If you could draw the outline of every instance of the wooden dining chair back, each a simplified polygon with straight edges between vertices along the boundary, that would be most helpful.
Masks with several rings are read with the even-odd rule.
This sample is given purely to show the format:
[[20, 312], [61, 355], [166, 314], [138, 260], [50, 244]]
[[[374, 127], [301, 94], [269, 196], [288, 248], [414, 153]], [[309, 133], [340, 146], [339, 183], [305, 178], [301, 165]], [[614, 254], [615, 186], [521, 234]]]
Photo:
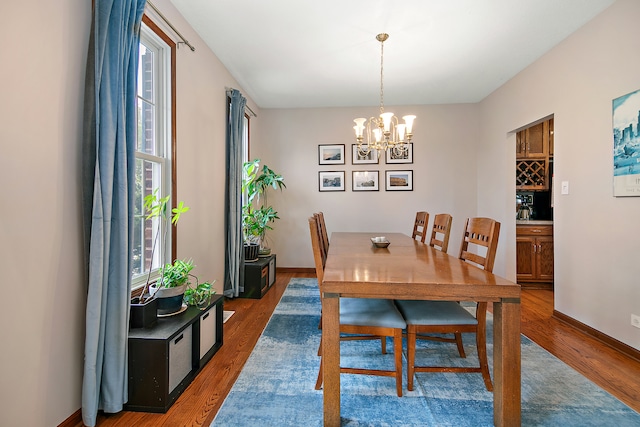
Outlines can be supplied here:
[[430, 240], [429, 245], [438, 249], [443, 252], [447, 253], [452, 221], [452, 216], [449, 214], [438, 214], [434, 216], [434, 221]]
[[313, 219], [315, 220], [319, 242], [319, 247], [321, 256], [322, 266], [324, 269], [328, 252], [328, 244], [326, 247], [323, 240], [323, 220], [320, 213], [313, 213]]
[[328, 252], [329, 246], [329, 242], [327, 229], [326, 227], [324, 215], [322, 211], [320, 211], [316, 214], [318, 218], [319, 228], [321, 232], [321, 243], [324, 249], [325, 253]]
[[[402, 397], [402, 332], [406, 325], [405, 321], [392, 300], [360, 298], [340, 298], [340, 325], [341, 341], [362, 340], [382, 340], [382, 353], [386, 355], [386, 337], [393, 338], [395, 369], [389, 370], [368, 368], [340, 367], [340, 373], [358, 374], [395, 377], [397, 396]], [[314, 260], [320, 291], [322, 298], [322, 282], [324, 278], [324, 263], [322, 258], [321, 235], [318, 216], [314, 215], [308, 219]], [[318, 352], [320, 356], [320, 367], [315, 388], [319, 390], [323, 385], [322, 338]]]
[[468, 218], [466, 222], [460, 248], [459, 258], [468, 261], [472, 262], [482, 267], [485, 271], [492, 272], [495, 260], [500, 230], [500, 223], [490, 218], [485, 218], [479, 217], [477, 218]]
[[421, 242], [424, 243], [426, 239], [427, 233], [427, 229], [429, 218], [429, 213], [425, 211], [420, 211], [416, 213], [412, 234], [412, 238], [420, 237]]
[[[475, 317], [457, 302], [451, 301], [397, 300], [396, 304], [407, 323], [407, 355], [408, 389], [413, 391], [413, 377], [415, 372], [438, 372], [481, 373], [488, 392], [493, 390], [488, 364], [486, 348], [486, 322], [487, 302], [476, 302]], [[459, 258], [476, 264], [488, 271], [492, 272], [499, 237], [500, 223], [488, 218], [469, 218], [466, 223], [463, 235]], [[479, 366], [416, 366], [416, 342], [418, 338], [438, 341], [455, 342], [461, 357], [466, 358], [461, 336], [462, 333], [475, 333]], [[484, 256], [471, 252], [470, 245], [485, 248], [486, 252]], [[432, 334], [450, 334], [454, 334], [453, 338]]]

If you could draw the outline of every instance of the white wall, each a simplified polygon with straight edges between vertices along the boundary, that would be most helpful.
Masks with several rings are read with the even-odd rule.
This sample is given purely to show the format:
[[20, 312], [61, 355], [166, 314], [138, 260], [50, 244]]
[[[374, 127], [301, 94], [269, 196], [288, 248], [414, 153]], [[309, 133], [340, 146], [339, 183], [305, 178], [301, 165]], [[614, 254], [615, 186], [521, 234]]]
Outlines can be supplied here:
[[[417, 115], [414, 131], [414, 143], [413, 164], [386, 164], [383, 158], [378, 165], [351, 165], [351, 147], [355, 140], [352, 127], [354, 117], [377, 115], [377, 108], [276, 109], [262, 110], [258, 118], [261, 128], [261, 139], [259, 145], [252, 140], [252, 157], [259, 157], [274, 170], [284, 176], [287, 187], [283, 192], [269, 194], [269, 201], [279, 213], [281, 219], [274, 224], [274, 230], [269, 233], [273, 250], [277, 254], [279, 267], [313, 267], [307, 218], [317, 211], [324, 211], [328, 231], [382, 231], [411, 233], [416, 211], [423, 210], [430, 212], [432, 221], [436, 213], [447, 212], [453, 215], [453, 228], [449, 252], [457, 254], [465, 218], [476, 215], [476, 146], [479, 130], [477, 105], [439, 105], [434, 106], [386, 107], [400, 116], [410, 113]], [[384, 189], [384, 170], [413, 169], [414, 191], [388, 192]], [[380, 192], [352, 192], [352, 170], [380, 170]], [[318, 144], [346, 144], [346, 165], [318, 165]], [[346, 172], [346, 192], [318, 192], [318, 172], [337, 170]]]
[[[640, 270], [638, 237], [640, 233], [640, 198], [614, 198], [612, 190], [612, 99], [640, 88], [640, 56], [638, 52], [640, 36], [640, 2], [633, 0], [619, 0], [481, 103], [482, 116], [481, 163], [493, 162], [494, 168], [486, 168], [479, 164], [478, 210], [495, 210], [512, 233], [515, 228], [513, 210], [501, 208], [512, 204], [515, 191], [513, 166], [515, 157], [514, 137], [508, 132], [551, 114], [555, 117], [554, 245], [555, 249], [555, 309], [640, 350], [640, 330], [630, 326], [630, 313], [640, 314]], [[570, 195], [560, 195], [560, 181], [570, 181]], [[513, 246], [509, 250], [509, 264], [516, 258]]]
[[[0, 159], [0, 254], [1, 288], [5, 292], [0, 313], [0, 426], [56, 426], [81, 408], [86, 290], [82, 241], [80, 169], [84, 82], [91, 15], [91, 0], [62, 0], [51, 2], [25, 0], [20, 2], [0, 2], [0, 55], [2, 62], [0, 69], [0, 141], [2, 148]], [[224, 270], [224, 156], [226, 108], [225, 85], [241, 89], [204, 43], [181, 18], [169, 0], [153, 0], [160, 9], [197, 49], [194, 53], [183, 45], [177, 51], [177, 81], [178, 197], [192, 207], [179, 224], [178, 257], [195, 259], [196, 273], [205, 279], [218, 279], [217, 290], [221, 293]], [[258, 110], [250, 99], [251, 109]]]

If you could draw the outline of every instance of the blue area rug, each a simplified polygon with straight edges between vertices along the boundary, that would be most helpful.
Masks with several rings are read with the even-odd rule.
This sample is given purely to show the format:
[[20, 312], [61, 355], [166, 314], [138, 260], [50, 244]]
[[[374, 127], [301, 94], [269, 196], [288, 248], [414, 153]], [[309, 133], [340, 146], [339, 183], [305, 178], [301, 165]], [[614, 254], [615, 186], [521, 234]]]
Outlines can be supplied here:
[[[319, 325], [320, 301], [316, 279], [292, 279], [249, 359], [213, 422], [212, 426], [323, 426], [322, 392], [314, 389], [319, 363], [317, 353], [320, 337]], [[415, 391], [406, 391], [406, 361], [405, 357], [404, 395], [400, 398], [395, 395], [395, 378], [342, 374], [341, 379], [341, 417], [343, 426], [440, 426], [473, 427], [493, 425], [493, 394], [486, 390], [480, 374], [416, 373]], [[522, 426], [640, 426], [640, 415], [522, 335]], [[393, 349], [390, 341], [387, 355], [381, 355], [379, 342], [353, 341], [341, 343], [341, 366], [375, 367], [393, 369]], [[417, 364], [437, 363], [437, 359], [448, 359], [447, 363], [477, 363], [474, 335], [464, 334], [467, 359], [460, 358], [454, 345], [429, 341], [418, 341]], [[492, 318], [488, 313], [488, 354], [492, 365]]]

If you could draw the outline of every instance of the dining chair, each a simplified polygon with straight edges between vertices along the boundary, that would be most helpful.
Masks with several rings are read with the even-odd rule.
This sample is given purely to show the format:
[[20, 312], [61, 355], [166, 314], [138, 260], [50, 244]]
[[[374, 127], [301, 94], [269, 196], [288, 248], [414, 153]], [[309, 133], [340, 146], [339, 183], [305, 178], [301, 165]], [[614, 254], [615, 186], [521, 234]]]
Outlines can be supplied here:
[[412, 238], [419, 236], [422, 243], [424, 243], [427, 235], [427, 229], [429, 217], [429, 213], [424, 211], [417, 212], [412, 233]]
[[[353, 340], [363, 340], [380, 339], [386, 343], [386, 337], [391, 337], [393, 341], [393, 346], [395, 370], [387, 370], [366, 368], [340, 367], [340, 373], [396, 377], [396, 390], [398, 397], [402, 397], [402, 332], [406, 327], [405, 321], [392, 300], [363, 298], [340, 298], [340, 307], [339, 311], [340, 321], [339, 328], [341, 334], [349, 334], [349, 336], [341, 336], [340, 341]], [[316, 273], [321, 295], [324, 272], [324, 265], [321, 247], [321, 235], [316, 215], [308, 219]], [[315, 387], [318, 391], [322, 387], [323, 377], [322, 337], [319, 352], [321, 358], [317, 381]], [[386, 354], [386, 345], [383, 346], [382, 354]]]
[[452, 221], [452, 216], [449, 214], [438, 214], [434, 216], [434, 221], [430, 240], [429, 245], [437, 248], [441, 251], [447, 253]]
[[[429, 245], [443, 252], [447, 253], [452, 221], [452, 216], [449, 214], [435, 214]], [[460, 356], [464, 358], [466, 357], [462, 341], [462, 336], [460, 332], [455, 332], [453, 337], [438, 335], [429, 335], [418, 333], [416, 333], [416, 339], [421, 339], [433, 341], [455, 343], [457, 346]]]
[[[408, 390], [413, 390], [413, 377], [415, 372], [436, 372], [481, 373], [488, 392], [493, 390], [487, 359], [486, 344], [486, 320], [487, 302], [476, 302], [475, 316], [455, 301], [438, 301], [396, 300], [396, 304], [407, 323], [407, 340]], [[437, 366], [415, 366], [416, 334], [435, 334], [453, 333], [458, 335], [462, 333], [475, 333], [479, 366], [469, 367]], [[466, 222], [459, 254], [460, 259], [474, 264], [488, 272], [492, 273], [499, 236], [500, 223], [490, 218], [469, 218]], [[461, 339], [456, 339], [457, 347], [461, 357], [466, 357]], [[472, 251], [472, 247], [477, 247], [478, 253]]]

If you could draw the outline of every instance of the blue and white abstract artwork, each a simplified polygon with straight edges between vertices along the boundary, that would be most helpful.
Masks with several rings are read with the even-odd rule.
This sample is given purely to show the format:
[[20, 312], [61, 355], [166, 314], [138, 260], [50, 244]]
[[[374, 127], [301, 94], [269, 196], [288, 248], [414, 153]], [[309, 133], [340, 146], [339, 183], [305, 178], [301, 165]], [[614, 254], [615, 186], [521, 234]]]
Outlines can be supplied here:
[[613, 156], [614, 178], [614, 196], [640, 196], [640, 89], [613, 100], [613, 133], [614, 145]]

